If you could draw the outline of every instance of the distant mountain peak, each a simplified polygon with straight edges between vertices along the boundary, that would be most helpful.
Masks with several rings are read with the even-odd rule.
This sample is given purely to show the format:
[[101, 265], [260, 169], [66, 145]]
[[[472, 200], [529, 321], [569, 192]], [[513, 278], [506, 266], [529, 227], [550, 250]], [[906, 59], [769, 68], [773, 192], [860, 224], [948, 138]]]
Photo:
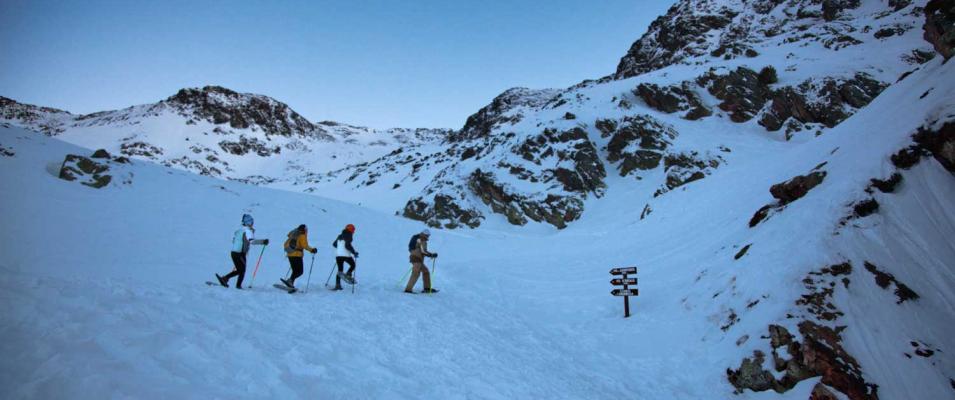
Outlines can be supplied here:
[[191, 116], [217, 124], [228, 123], [232, 128], [241, 129], [256, 127], [261, 129], [268, 135], [293, 136], [310, 136], [319, 128], [293, 110], [286, 104], [267, 96], [255, 94], [241, 93], [219, 86], [206, 86], [201, 88], [185, 88], [163, 101], [184, 116]]

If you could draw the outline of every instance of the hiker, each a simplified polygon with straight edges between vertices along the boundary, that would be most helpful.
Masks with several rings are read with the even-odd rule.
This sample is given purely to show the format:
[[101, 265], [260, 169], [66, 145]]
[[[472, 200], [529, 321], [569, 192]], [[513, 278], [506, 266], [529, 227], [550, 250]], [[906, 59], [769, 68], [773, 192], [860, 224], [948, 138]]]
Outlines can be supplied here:
[[233, 277], [238, 277], [235, 288], [242, 289], [242, 283], [244, 279], [246, 267], [246, 257], [251, 245], [266, 245], [269, 243], [268, 239], [254, 239], [254, 220], [252, 216], [248, 214], [243, 214], [242, 219], [242, 226], [234, 232], [232, 243], [231, 257], [234, 264], [234, 270], [224, 276], [215, 275], [221, 286], [228, 287], [228, 281]]
[[[341, 280], [345, 279], [347, 283], [354, 285], [356, 282], [354, 278], [354, 272], [356, 265], [355, 260], [359, 255], [352, 245], [353, 235], [356, 227], [352, 224], [348, 224], [338, 236], [332, 244], [336, 251], [336, 260], [338, 271], [336, 278], [336, 284], [333, 290], [342, 290]], [[349, 263], [349, 269], [345, 273], [344, 268], [345, 263]]]
[[303, 224], [289, 232], [288, 237], [284, 245], [292, 272], [289, 280], [279, 278], [283, 284], [291, 289], [295, 289], [294, 283], [297, 278], [303, 275], [304, 271], [303, 256], [304, 258], [304, 251], [310, 251], [313, 255], [317, 253], [317, 249], [313, 247], [309, 246], [307, 239], [307, 226]]
[[406, 293], [414, 293], [413, 289], [418, 279], [419, 275], [423, 275], [423, 288], [422, 293], [436, 293], [439, 291], [431, 287], [430, 272], [424, 263], [424, 257], [429, 257], [436, 258], [439, 254], [429, 252], [427, 246], [430, 235], [429, 229], [425, 229], [420, 233], [413, 236], [409, 244], [410, 260], [413, 269], [411, 275], [404, 291]]

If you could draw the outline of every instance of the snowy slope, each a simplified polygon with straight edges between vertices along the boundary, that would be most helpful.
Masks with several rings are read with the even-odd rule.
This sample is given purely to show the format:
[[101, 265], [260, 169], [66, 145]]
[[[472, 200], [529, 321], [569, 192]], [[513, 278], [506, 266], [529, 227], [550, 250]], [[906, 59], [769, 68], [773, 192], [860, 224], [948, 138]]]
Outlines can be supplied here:
[[[3, 390], [15, 398], [184, 397], [508, 397], [609, 398], [613, 397], [726, 398], [734, 391], [723, 372], [755, 349], [769, 353], [767, 324], [789, 327], [810, 316], [796, 301], [806, 290], [801, 282], [813, 270], [849, 260], [853, 265], [850, 288], [837, 291], [831, 301], [846, 314], [833, 322], [844, 327], [842, 345], [858, 360], [866, 381], [879, 385], [880, 398], [950, 398], [949, 378], [955, 374], [950, 360], [954, 250], [947, 239], [955, 230], [955, 180], [932, 157], [901, 173], [905, 180], [895, 194], [875, 194], [881, 206], [877, 214], [839, 226], [872, 177], [883, 177], [894, 170], [888, 157], [911, 142], [907, 135], [930, 119], [955, 115], [951, 105], [927, 108], [922, 104], [946, 104], [955, 87], [936, 81], [954, 67], [934, 61], [889, 90], [866, 109], [818, 140], [721, 169], [700, 183], [675, 192], [641, 223], [638, 215], [615, 212], [628, 196], [607, 191], [607, 208], [556, 234], [509, 228], [437, 233], [433, 246], [441, 254], [435, 284], [445, 290], [433, 297], [403, 295], [395, 284], [406, 266], [404, 240], [421, 226], [407, 220], [322, 198], [219, 181], [136, 162], [127, 167], [134, 180], [98, 190], [56, 179], [48, 169], [66, 154], [90, 151], [15, 128], [2, 128], [2, 145], [15, 155], [0, 158], [3, 186], [18, 188], [4, 195], [2, 285], [8, 312], [3, 315]], [[298, 222], [309, 223], [319, 255], [311, 293], [293, 297], [265, 286], [285, 273], [285, 261], [274, 247], [268, 251], [254, 289], [243, 292], [206, 286], [200, 282], [227, 269], [228, 236], [242, 211], [255, 214], [260, 235], [277, 239]], [[325, 292], [320, 286], [332, 260], [327, 243], [345, 222], [359, 225], [355, 246], [361, 251], [358, 294]], [[823, 161], [829, 174], [824, 183], [752, 229], [746, 224], [751, 213], [768, 201], [768, 186], [810, 170]], [[618, 299], [608, 295], [608, 267], [639, 264], [641, 296], [635, 300], [635, 316], [623, 321]], [[879, 265], [922, 296], [900, 304], [862, 266], [864, 261]], [[804, 398], [820, 378], [809, 378], [780, 397], [746, 391], [738, 398]], [[938, 351], [930, 357], [912, 356], [912, 340]], [[734, 261], [739, 246], [752, 243], [749, 253]], [[873, 140], [859, 146], [860, 129]]]
[[[932, 55], [919, 30], [923, 1], [794, 1], [679, 1], [623, 59], [615, 76], [558, 91], [517, 89], [505, 92], [445, 139], [405, 143], [371, 158], [367, 152], [315, 174], [291, 174], [266, 162], [231, 161], [242, 174], [282, 177], [271, 184], [283, 191], [218, 180], [142, 162], [112, 165], [116, 178], [102, 190], [55, 178], [63, 157], [110, 145], [121, 130], [174, 117], [182, 110], [156, 117], [133, 108], [135, 124], [111, 117], [53, 138], [9, 126], [0, 127], [0, 180], [4, 188], [0, 234], [0, 284], [7, 313], [0, 315], [0, 393], [5, 398], [264, 398], [532, 398], [819, 399], [955, 399], [952, 327], [955, 323], [955, 152], [955, 65]], [[202, 285], [215, 273], [228, 271], [228, 239], [243, 211], [255, 214], [260, 235], [277, 241], [296, 224], [308, 223], [319, 252], [310, 293], [290, 296], [267, 287], [288, 269], [277, 245], [269, 246], [254, 287], [244, 292]], [[439, 254], [435, 296], [404, 295], [396, 283], [407, 267], [405, 243], [423, 224], [394, 215], [395, 211], [439, 226], [477, 226], [473, 229], [436, 230], [432, 246]], [[321, 289], [332, 260], [329, 243], [346, 222], [358, 225], [359, 287], [356, 295]], [[609, 267], [638, 265], [640, 290], [631, 319], [622, 319], [621, 300], [609, 295]], [[269, 134], [253, 125], [231, 133], [284, 143], [307, 138]], [[752, 74], [775, 63], [779, 82], [755, 84]], [[113, 129], [85, 150], [59, 140], [77, 141]], [[677, 41], [654, 47], [664, 33], [677, 40], [704, 34], [706, 41]], [[326, 123], [321, 130], [337, 138], [351, 136]], [[151, 128], [140, 132], [158, 142], [166, 131]], [[212, 120], [194, 126], [226, 129]]]

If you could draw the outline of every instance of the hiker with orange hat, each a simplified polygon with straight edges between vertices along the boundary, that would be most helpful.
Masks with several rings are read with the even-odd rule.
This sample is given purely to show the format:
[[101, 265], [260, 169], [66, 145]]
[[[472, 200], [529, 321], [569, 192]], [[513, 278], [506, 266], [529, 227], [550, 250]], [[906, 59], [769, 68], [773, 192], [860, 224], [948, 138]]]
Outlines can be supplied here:
[[[332, 244], [336, 251], [336, 260], [338, 271], [336, 278], [336, 286], [331, 290], [342, 290], [341, 281], [343, 279], [348, 283], [353, 285], [357, 283], [354, 277], [354, 272], [356, 265], [355, 260], [359, 254], [352, 244], [353, 236], [356, 227], [352, 224], [348, 224], [338, 236]], [[345, 263], [349, 263], [349, 269], [345, 273], [344, 268]]]

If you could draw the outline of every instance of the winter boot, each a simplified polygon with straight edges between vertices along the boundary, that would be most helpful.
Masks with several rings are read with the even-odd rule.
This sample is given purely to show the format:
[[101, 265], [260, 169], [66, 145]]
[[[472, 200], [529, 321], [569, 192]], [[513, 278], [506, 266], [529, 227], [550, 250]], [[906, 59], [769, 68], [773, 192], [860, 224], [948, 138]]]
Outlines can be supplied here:
[[226, 287], [228, 287], [228, 281], [222, 277], [217, 274], [215, 274], [216, 277], [221, 286]]
[[336, 291], [343, 290], [342, 286], [338, 285], [335, 286], [335, 287], [330, 290]]
[[414, 294], [416, 293], [412, 290], [405, 290], [404, 293], [413, 294]]
[[421, 293], [429, 294], [438, 293], [439, 291], [438, 289], [430, 288], [428, 289], [423, 289]]
[[295, 289], [294, 285], [285, 279], [280, 278], [280, 281], [286, 286], [291, 289]]

